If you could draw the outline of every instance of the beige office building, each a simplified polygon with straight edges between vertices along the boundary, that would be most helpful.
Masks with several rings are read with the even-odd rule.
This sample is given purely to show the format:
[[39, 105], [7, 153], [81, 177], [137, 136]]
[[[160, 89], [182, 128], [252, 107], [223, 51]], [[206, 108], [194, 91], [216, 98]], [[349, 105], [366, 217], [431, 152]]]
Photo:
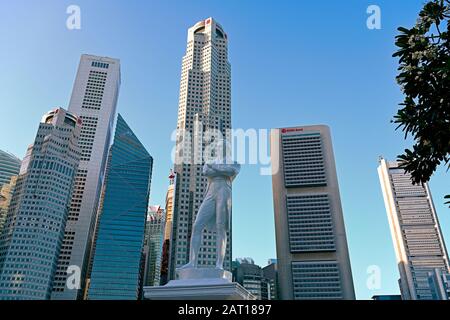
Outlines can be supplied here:
[[[69, 210], [64, 239], [60, 254], [51, 299], [56, 300], [74, 300], [82, 297], [84, 283], [89, 259], [89, 255], [94, 232], [101, 192], [104, 179], [108, 152], [110, 145], [115, 116], [120, 84], [120, 63], [118, 59], [82, 54], [73, 88], [68, 110], [83, 119], [79, 142], [81, 153], [80, 163], [75, 180], [73, 195]], [[71, 283], [75, 278], [74, 267], [81, 271], [80, 285]]]
[[378, 172], [389, 222], [400, 275], [400, 287], [403, 300], [428, 300], [433, 299], [429, 281], [429, 273], [434, 273], [436, 269], [445, 274], [449, 272], [449, 262], [446, 248], [428, 185], [413, 185], [410, 174], [405, 173], [404, 169], [399, 168], [399, 163], [395, 161], [391, 162], [381, 158]]
[[352, 275], [336, 171], [330, 131], [328, 127], [322, 125], [274, 129], [271, 133], [271, 148], [273, 193], [275, 218], [279, 289], [280, 299], [287, 300], [355, 299]]
[[[181, 76], [177, 129], [177, 144], [174, 169], [177, 175], [177, 182], [174, 192], [172, 235], [169, 272], [169, 279], [175, 279], [175, 269], [189, 262], [190, 239], [193, 225], [199, 208], [203, 200], [207, 184], [206, 178], [202, 173], [204, 158], [200, 156], [207, 154], [203, 138], [207, 130], [219, 130], [224, 136], [231, 127], [231, 66], [228, 60], [228, 37], [221, 25], [211, 17], [198, 22], [188, 30], [187, 45], [186, 52], [183, 58]], [[200, 267], [211, 267], [215, 265], [216, 259], [216, 236], [214, 232], [204, 231], [198, 262]], [[231, 229], [224, 263], [224, 269], [231, 270]], [[195, 142], [193, 147], [188, 137], [192, 137]]]

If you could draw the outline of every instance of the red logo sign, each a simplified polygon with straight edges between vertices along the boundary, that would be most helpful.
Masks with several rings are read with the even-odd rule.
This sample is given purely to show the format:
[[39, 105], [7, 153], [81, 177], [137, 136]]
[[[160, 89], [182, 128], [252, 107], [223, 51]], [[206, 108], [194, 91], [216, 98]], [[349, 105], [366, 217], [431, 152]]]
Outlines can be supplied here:
[[281, 131], [284, 135], [284, 133], [295, 132], [302, 132], [303, 130], [303, 128], [284, 128], [282, 129], [281, 130]]

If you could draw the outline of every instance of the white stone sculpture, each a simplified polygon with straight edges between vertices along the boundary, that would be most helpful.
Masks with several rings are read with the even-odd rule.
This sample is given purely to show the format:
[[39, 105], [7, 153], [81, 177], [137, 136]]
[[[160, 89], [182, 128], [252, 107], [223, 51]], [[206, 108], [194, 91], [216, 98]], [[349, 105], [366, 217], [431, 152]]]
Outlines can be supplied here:
[[[227, 237], [227, 233], [230, 229], [232, 204], [232, 182], [238, 174], [240, 170], [240, 164], [232, 160], [228, 157], [219, 156], [212, 162], [206, 163], [203, 168], [203, 173], [207, 178], [207, 189], [202, 203], [200, 207], [193, 227], [190, 246], [190, 258], [189, 263], [177, 269], [178, 273], [183, 272], [188, 269], [198, 269], [198, 255], [200, 250], [203, 230], [216, 231], [216, 251], [217, 255], [216, 264], [216, 270], [223, 271], [224, 258], [226, 253]], [[210, 273], [206, 268], [202, 268], [206, 278]]]

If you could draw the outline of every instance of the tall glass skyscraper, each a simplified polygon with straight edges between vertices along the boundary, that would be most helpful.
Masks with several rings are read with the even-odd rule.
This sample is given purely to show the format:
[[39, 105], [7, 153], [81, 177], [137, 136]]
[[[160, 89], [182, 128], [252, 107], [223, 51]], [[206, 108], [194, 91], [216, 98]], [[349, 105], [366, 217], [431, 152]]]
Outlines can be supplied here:
[[34, 143], [29, 147], [25, 158], [22, 164], [9, 208], [3, 232], [0, 238], [0, 299], [49, 299], [51, 292], [59, 254], [62, 245], [75, 176], [78, 168], [81, 152], [78, 143], [81, 127], [81, 121], [78, 117], [60, 108], [47, 113], [42, 119]]
[[18, 174], [21, 164], [21, 160], [13, 155], [4, 151], [0, 150], [0, 189], [3, 184], [6, 184], [10, 182], [10, 178], [13, 176]]
[[103, 299], [135, 300], [139, 298], [143, 261], [143, 248], [146, 218], [150, 189], [153, 159], [124, 120], [119, 113], [108, 166], [102, 211], [99, 216], [98, 229], [90, 281], [87, 298], [92, 300]]
[[411, 175], [402, 169], [399, 162], [380, 159], [378, 170], [379, 177], [390, 227], [400, 275], [400, 287], [403, 300], [432, 300], [433, 296], [429, 281], [429, 273], [434, 273], [437, 268], [443, 275], [449, 272], [449, 260], [445, 244], [428, 185], [412, 184]]

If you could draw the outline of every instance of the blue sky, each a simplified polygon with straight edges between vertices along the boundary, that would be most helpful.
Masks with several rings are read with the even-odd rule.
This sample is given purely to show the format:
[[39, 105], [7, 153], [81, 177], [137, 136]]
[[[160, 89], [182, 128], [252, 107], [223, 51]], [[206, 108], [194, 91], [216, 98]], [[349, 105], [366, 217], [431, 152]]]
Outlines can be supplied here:
[[[398, 293], [396, 262], [376, 169], [379, 154], [393, 160], [409, 144], [390, 122], [402, 97], [395, 80], [397, 61], [391, 56], [394, 51], [394, 38], [397, 26], [411, 26], [415, 21], [423, 0], [287, 1], [236, 0], [220, 1], [80, 1], [15, 1], [0, 1], [0, 112], [0, 149], [7, 150], [23, 158], [27, 147], [33, 140], [41, 115], [56, 106], [67, 107], [80, 55], [86, 53], [113, 57], [121, 59], [122, 83], [118, 109], [155, 159], [151, 195], [152, 204], [163, 204], [166, 192], [173, 144], [169, 137], [176, 126], [181, 61], [186, 45], [187, 29], [196, 22], [211, 16], [220, 22], [229, 35], [229, 56], [232, 67], [232, 121], [235, 128], [267, 128], [325, 123], [331, 127], [357, 298], [366, 300], [375, 294]], [[259, 175], [259, 167], [244, 166], [234, 185], [233, 212], [233, 257], [251, 256], [261, 265], [276, 256], [271, 183], [271, 177]], [[443, 203], [443, 195], [449, 191], [448, 176], [442, 168], [432, 179], [431, 188], [445, 238], [450, 238], [450, 211]], [[380, 5], [382, 15], [382, 30], [369, 30], [366, 26], [366, 8], [372, 4]], [[67, 17], [66, 9], [71, 3], [81, 7], [81, 30], [68, 30], [65, 25]], [[367, 269], [371, 264], [381, 267], [381, 290], [369, 290], [366, 285]]]

